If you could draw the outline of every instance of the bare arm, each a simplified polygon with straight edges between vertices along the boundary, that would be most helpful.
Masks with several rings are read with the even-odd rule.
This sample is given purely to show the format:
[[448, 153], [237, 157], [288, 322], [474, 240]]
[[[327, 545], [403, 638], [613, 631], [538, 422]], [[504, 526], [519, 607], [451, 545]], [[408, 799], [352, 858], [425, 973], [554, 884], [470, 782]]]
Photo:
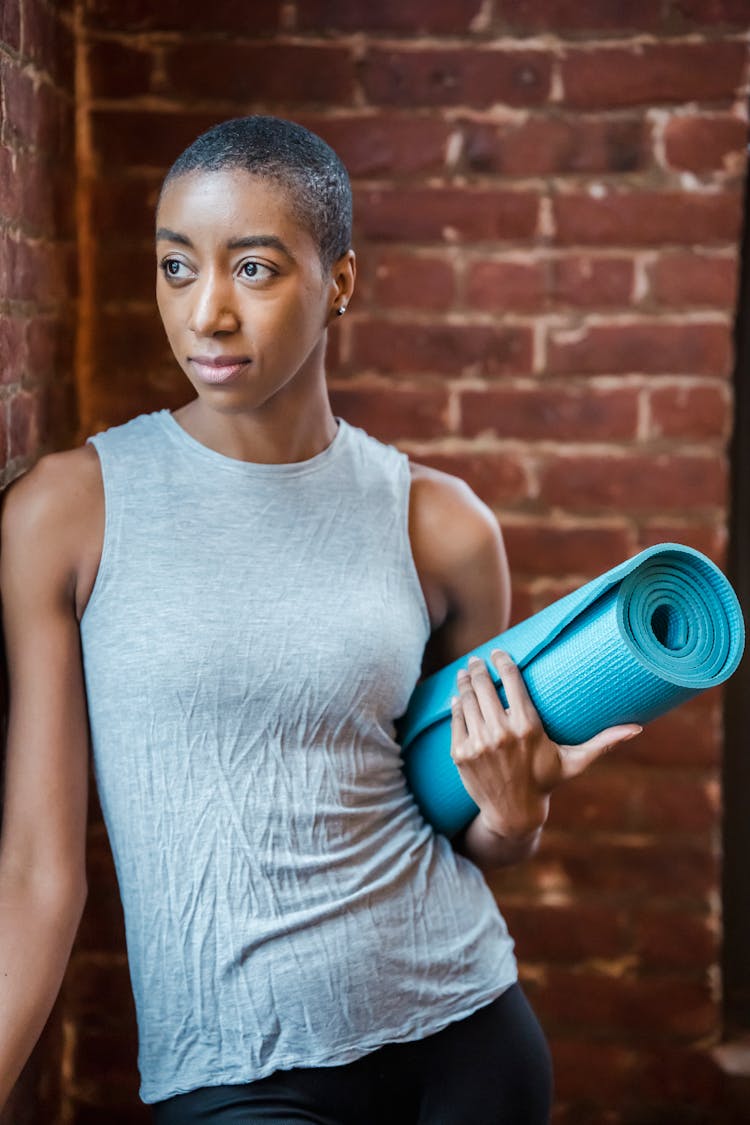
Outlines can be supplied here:
[[[502, 705], [484, 662], [475, 659], [457, 674], [451, 729], [451, 753], [466, 788], [480, 812], [454, 842], [455, 847], [485, 869], [510, 864], [527, 858], [535, 850], [548, 815], [550, 792], [559, 784], [578, 775], [609, 748], [641, 731], [634, 723], [610, 728], [577, 747], [561, 746], [548, 739], [518, 670], [508, 655], [500, 652], [492, 656], [509, 701], [507, 711]], [[425, 673], [458, 659], [505, 630], [509, 622], [510, 584], [507, 560], [495, 518], [462, 481], [414, 465], [410, 533], [416, 562], [433, 618], [433, 630], [424, 667]]]
[[75, 602], [81, 527], [80, 513], [92, 478], [88, 457], [76, 451], [47, 458], [8, 490], [3, 507], [0, 576], [9, 681], [9, 713], [0, 858], [0, 1107], [5, 1102], [49, 1015], [60, 986], [85, 901], [85, 840], [87, 807], [88, 729]]
[[[427, 647], [423, 671], [428, 674], [452, 662], [507, 629], [510, 618], [511, 585], [507, 557], [500, 530], [493, 514], [462, 481], [419, 465], [413, 465], [410, 534], [415, 560], [432, 615], [433, 632]], [[527, 858], [536, 849], [542, 828], [514, 839], [500, 836], [489, 828], [481, 813], [454, 841], [454, 846], [484, 868], [513, 864]]]

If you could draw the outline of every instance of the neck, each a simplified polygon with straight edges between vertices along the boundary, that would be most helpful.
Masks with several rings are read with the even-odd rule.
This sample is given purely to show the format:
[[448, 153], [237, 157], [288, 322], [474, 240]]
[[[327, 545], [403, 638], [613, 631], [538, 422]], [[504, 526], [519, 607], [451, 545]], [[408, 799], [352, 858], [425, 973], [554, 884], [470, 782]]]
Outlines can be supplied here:
[[258, 408], [221, 410], [208, 399], [199, 397], [173, 412], [176, 420], [195, 439], [225, 456], [256, 463], [281, 464], [306, 460], [323, 451], [333, 441], [337, 428], [323, 377], [306, 390], [298, 384], [292, 389], [286, 388]]

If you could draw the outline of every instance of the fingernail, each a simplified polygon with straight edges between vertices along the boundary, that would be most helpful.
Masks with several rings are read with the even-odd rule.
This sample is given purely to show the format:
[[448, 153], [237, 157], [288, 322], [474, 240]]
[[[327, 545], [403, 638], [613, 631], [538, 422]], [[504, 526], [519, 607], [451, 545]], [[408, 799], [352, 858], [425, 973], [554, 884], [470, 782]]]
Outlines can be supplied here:
[[475, 667], [483, 665], [484, 662], [476, 656], [471, 656], [468, 663], [470, 667]]
[[625, 736], [621, 741], [626, 741], [636, 737], [644, 730], [640, 726], [637, 730], [630, 733]]

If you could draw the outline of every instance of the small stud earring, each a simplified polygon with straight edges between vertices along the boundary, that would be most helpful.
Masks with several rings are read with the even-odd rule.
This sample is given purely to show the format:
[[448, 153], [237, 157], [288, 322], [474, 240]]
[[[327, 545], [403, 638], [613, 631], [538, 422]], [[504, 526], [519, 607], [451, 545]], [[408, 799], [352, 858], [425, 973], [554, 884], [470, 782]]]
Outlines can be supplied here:
[[343, 316], [347, 310], [347, 307], [344, 303], [337, 308], [336, 313], [339, 316]]

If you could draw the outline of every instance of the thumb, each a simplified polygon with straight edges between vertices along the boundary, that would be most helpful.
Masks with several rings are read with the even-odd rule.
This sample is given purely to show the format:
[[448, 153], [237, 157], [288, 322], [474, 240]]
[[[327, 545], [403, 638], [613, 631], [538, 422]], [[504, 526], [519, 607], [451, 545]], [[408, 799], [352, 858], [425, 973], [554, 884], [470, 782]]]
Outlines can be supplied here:
[[584, 772], [593, 762], [618, 745], [635, 737], [641, 733], [643, 728], [636, 724], [623, 724], [606, 729], [585, 742], [577, 746], [567, 746], [561, 747], [562, 770], [562, 780], [568, 780], [577, 776]]

